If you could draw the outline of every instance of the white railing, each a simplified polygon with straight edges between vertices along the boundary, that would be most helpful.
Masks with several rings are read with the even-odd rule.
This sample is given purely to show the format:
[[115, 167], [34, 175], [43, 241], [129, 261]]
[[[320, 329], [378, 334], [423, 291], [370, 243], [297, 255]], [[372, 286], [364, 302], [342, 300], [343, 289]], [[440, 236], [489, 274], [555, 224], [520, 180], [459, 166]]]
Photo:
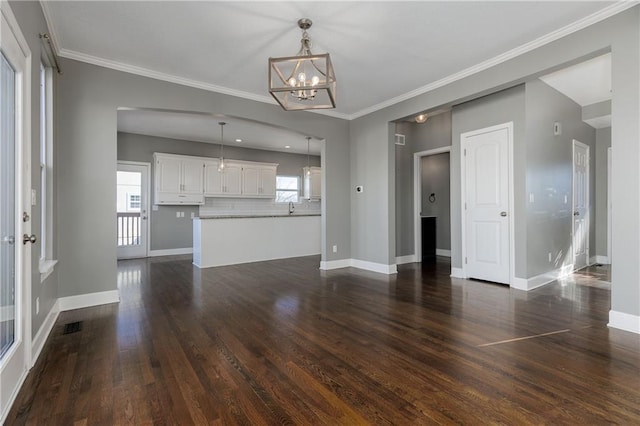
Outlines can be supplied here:
[[117, 243], [118, 247], [140, 245], [141, 221], [140, 212], [132, 213], [123, 213], [117, 212]]

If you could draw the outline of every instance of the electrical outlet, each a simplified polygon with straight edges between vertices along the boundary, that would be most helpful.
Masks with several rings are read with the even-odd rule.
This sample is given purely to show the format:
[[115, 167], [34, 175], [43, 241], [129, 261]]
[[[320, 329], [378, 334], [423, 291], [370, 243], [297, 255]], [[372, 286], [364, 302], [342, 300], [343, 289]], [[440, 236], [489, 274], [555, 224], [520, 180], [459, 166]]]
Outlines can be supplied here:
[[180, 212], [178, 212], [180, 211], [176, 212], [176, 217], [179, 218], [180, 218]]
[[39, 297], [37, 297], [36, 300], [36, 315], [39, 314]]
[[333, 253], [337, 253], [338, 248], [337, 245], [333, 245], [332, 249]]

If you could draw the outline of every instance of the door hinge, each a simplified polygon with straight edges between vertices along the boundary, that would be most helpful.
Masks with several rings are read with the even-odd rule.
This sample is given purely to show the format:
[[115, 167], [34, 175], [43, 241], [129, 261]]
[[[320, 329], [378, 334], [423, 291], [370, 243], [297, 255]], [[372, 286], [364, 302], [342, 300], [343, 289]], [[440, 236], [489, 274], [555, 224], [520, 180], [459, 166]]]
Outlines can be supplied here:
[[465, 264], [469, 263], [467, 261], [467, 257], [465, 257]]
[[468, 155], [467, 154], [467, 150], [465, 148], [464, 150], [464, 156]]

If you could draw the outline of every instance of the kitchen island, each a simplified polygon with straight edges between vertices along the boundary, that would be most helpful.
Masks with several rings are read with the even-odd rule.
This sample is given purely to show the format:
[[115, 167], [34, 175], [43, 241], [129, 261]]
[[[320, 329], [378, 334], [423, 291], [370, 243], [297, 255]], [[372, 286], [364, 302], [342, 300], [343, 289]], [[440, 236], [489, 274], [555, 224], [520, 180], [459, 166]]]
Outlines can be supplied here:
[[193, 264], [200, 268], [228, 265], [320, 254], [321, 250], [320, 230], [321, 226], [321, 216], [317, 214], [303, 214], [279, 215], [205, 216], [194, 218], [193, 228], [194, 238]]

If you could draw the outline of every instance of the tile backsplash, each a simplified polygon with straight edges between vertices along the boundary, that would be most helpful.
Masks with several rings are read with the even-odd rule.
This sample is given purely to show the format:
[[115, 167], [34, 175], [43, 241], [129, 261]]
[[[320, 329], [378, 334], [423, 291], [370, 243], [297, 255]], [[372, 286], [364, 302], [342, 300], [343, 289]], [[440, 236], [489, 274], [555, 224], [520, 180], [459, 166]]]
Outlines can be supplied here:
[[[277, 214], [288, 215], [288, 203], [277, 203], [272, 199], [236, 198], [225, 198], [211, 197], [205, 199], [205, 204], [199, 207], [199, 216], [206, 216], [248, 215], [264, 215]], [[298, 203], [294, 203], [295, 213], [316, 214], [321, 214], [321, 201], [311, 201], [303, 200]]]

